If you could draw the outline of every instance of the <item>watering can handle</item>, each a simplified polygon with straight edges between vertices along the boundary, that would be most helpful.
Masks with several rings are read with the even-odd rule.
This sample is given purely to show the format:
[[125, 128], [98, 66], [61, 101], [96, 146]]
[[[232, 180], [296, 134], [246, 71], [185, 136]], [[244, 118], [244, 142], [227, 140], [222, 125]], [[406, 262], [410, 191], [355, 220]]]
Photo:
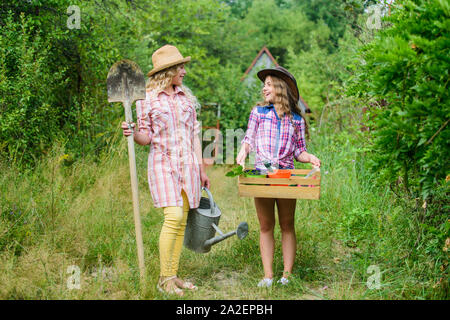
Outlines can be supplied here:
[[211, 193], [208, 188], [204, 187], [202, 187], [202, 190], [205, 190], [208, 196], [210, 203], [211, 210], [212, 209], [216, 208], [215, 207], [215, 205], [212, 194]]

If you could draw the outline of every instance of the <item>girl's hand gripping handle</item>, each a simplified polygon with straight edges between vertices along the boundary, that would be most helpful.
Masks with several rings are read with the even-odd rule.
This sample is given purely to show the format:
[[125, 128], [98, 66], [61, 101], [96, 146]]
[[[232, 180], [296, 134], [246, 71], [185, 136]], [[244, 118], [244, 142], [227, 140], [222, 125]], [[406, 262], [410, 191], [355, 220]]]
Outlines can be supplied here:
[[133, 123], [128, 124], [126, 121], [123, 121], [121, 126], [123, 130], [123, 134], [126, 138], [127, 137], [134, 133], [134, 130], [135, 124]]

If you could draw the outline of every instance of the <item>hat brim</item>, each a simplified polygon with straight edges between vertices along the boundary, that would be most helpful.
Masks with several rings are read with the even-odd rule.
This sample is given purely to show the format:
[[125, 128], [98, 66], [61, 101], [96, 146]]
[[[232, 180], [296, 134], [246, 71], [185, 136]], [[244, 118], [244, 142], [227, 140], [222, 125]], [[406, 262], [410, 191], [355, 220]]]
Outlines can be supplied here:
[[285, 73], [277, 69], [262, 69], [264, 70], [260, 70], [257, 74], [258, 77], [263, 83], [268, 75], [273, 75], [280, 78], [286, 82], [290, 88], [297, 102], [299, 99], [299, 91], [296, 82], [295, 82]]
[[187, 57], [180, 60], [174, 61], [163, 65], [153, 69], [147, 73], [148, 78], [149, 77], [154, 74], [158, 72], [173, 66], [178, 64], [190, 62], [191, 58], [190, 56]]

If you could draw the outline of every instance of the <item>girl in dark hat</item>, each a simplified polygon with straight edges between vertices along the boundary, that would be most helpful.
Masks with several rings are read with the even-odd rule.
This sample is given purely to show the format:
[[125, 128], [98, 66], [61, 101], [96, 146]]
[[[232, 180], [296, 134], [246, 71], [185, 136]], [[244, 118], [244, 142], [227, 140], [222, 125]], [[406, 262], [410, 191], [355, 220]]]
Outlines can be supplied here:
[[[246, 158], [250, 151], [256, 151], [255, 168], [264, 171], [268, 165], [281, 169], [294, 169], [294, 158], [299, 162], [310, 163], [320, 168], [320, 159], [306, 151], [305, 138], [305, 120], [300, 116], [301, 112], [298, 106], [299, 92], [295, 78], [285, 68], [277, 67], [273, 69], [265, 69], [258, 72], [258, 77], [264, 84], [262, 91], [264, 101], [253, 108], [250, 115], [247, 132], [242, 142], [242, 146], [236, 160], [238, 164], [244, 165]], [[284, 267], [283, 275], [278, 282], [284, 285], [288, 283], [289, 276], [292, 272], [296, 250], [296, 239], [294, 222], [296, 199], [260, 198], [255, 198], [255, 205], [260, 225], [260, 249], [264, 271], [264, 277], [257, 285], [261, 287], [271, 287], [273, 280], [273, 260], [275, 243], [274, 237], [275, 218], [274, 209], [277, 204], [279, 221], [282, 235], [282, 248]]]

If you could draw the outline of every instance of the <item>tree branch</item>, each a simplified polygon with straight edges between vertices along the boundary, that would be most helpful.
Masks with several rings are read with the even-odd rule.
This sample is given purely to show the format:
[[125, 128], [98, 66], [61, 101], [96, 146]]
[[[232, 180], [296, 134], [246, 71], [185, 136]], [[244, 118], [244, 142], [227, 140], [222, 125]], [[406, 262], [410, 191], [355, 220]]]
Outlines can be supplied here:
[[425, 144], [426, 145], [430, 144], [433, 140], [447, 125], [449, 123], [450, 119], [448, 119], [439, 129]]

